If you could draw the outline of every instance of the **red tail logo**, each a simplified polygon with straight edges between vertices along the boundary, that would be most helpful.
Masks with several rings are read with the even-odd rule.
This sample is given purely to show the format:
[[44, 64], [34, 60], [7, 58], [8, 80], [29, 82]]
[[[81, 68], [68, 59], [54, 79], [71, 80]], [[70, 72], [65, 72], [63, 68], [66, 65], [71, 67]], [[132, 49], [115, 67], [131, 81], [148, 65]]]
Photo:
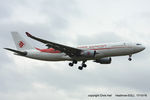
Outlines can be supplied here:
[[19, 46], [21, 49], [24, 45], [23, 41], [19, 41]]

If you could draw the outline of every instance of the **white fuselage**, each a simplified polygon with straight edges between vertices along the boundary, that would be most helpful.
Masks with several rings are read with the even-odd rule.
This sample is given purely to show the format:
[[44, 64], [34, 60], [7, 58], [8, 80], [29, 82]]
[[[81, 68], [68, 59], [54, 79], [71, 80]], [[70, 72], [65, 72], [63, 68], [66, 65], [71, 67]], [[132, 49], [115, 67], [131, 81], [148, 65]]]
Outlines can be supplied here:
[[[145, 47], [140, 44], [134, 43], [107, 43], [103, 44], [98, 44], [86, 46], [81, 46], [77, 47], [77, 48], [85, 50], [95, 50], [97, 54], [93, 57], [85, 58], [87, 57], [82, 57], [74, 58], [78, 61], [87, 60], [93, 60], [102, 58], [107, 57], [120, 56], [127, 55], [131, 55], [135, 53], [137, 53], [145, 49]], [[49, 52], [42, 52], [36, 49], [34, 50], [27, 50], [27, 54], [26, 57], [27, 57], [40, 60], [51, 61], [63, 61], [67, 60], [69, 61], [73, 59], [73, 58], [70, 57], [64, 53], [58, 52], [51, 53]]]

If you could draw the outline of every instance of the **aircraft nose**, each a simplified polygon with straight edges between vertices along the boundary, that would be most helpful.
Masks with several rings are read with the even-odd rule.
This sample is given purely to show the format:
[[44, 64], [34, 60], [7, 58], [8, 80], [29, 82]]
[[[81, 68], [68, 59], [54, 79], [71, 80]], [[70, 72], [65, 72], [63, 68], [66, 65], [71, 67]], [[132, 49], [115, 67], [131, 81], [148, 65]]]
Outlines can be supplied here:
[[140, 49], [142, 52], [146, 47], [145, 46], [141, 46]]
[[144, 46], [142, 46], [142, 50], [143, 50], [147, 47]]

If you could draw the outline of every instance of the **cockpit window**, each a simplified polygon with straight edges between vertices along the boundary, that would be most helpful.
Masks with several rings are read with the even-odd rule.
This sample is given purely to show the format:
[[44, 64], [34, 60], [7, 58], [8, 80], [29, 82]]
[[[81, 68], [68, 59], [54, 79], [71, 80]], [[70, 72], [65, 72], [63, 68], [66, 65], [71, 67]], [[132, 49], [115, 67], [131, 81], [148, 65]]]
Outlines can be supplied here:
[[138, 43], [137, 43], [136, 45], [142, 45]]

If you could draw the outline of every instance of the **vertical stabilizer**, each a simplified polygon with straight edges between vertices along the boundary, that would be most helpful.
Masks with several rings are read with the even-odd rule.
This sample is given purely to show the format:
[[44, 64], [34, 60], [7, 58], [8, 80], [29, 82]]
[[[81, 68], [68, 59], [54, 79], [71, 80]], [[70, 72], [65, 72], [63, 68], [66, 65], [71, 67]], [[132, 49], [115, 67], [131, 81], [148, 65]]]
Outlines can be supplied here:
[[15, 43], [17, 49], [22, 51], [24, 50], [35, 49], [22, 37], [21, 36], [18, 32], [11, 32], [13, 39]]

